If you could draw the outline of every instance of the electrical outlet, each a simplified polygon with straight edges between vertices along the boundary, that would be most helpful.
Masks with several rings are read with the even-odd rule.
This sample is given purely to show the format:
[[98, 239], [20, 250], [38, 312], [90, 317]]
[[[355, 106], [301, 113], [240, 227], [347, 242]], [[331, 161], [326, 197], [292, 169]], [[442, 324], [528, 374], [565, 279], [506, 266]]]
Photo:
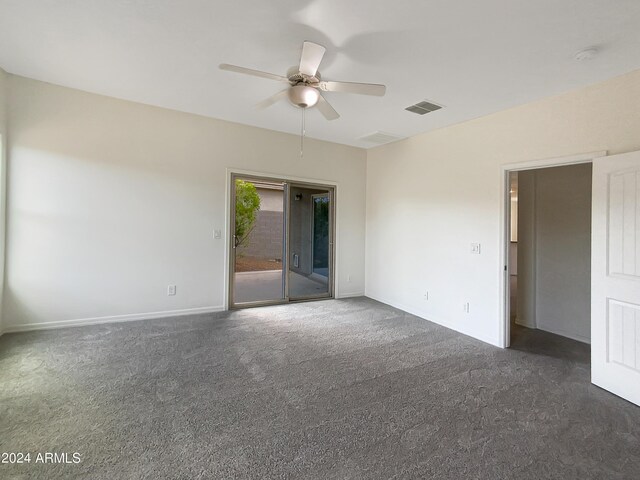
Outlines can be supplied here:
[[423, 296], [424, 300], [427, 301], [429, 300], [429, 293], [430, 292], [426, 291]]
[[470, 313], [470, 304], [469, 302], [465, 302], [463, 305], [463, 309], [465, 313]]
[[176, 285], [168, 285], [167, 290], [167, 294], [168, 296], [172, 296], [176, 295]]
[[472, 254], [480, 254], [481, 252], [481, 244], [479, 243], [471, 243], [471, 247], [470, 250]]
[[214, 239], [220, 239], [222, 238], [222, 234], [220, 229], [214, 229]]

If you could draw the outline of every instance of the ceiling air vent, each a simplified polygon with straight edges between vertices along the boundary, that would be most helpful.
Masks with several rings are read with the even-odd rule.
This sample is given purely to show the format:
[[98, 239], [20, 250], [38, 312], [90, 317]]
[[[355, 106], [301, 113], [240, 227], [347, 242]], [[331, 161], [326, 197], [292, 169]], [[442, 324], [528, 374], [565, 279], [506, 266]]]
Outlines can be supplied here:
[[438, 110], [442, 108], [442, 106], [426, 101], [423, 101], [413, 105], [405, 108], [405, 110], [421, 115], [432, 112]]
[[395, 135], [379, 131], [378, 131], [371, 134], [360, 137], [359, 140], [379, 145], [388, 143], [393, 142], [399, 140], [403, 138]]

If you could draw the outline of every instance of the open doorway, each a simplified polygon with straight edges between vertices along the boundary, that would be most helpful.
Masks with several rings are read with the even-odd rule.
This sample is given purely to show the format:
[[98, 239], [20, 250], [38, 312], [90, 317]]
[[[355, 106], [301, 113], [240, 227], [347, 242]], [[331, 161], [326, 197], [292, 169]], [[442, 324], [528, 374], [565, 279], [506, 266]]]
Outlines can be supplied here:
[[591, 272], [591, 221], [592, 163], [577, 164], [508, 172], [507, 188], [509, 202], [507, 269], [509, 340], [512, 348], [565, 357], [588, 363], [590, 358]]

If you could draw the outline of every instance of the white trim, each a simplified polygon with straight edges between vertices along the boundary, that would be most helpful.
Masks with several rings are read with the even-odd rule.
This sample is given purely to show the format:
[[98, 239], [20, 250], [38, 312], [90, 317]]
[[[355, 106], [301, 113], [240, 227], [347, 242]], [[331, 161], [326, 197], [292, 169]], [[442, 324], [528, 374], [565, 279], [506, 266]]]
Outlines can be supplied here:
[[395, 302], [388, 301], [382, 297], [368, 293], [367, 297], [398, 309], [435, 324], [445, 327], [451, 330], [468, 336], [472, 338], [494, 346], [501, 346], [496, 343], [496, 339], [476, 332], [472, 332], [466, 329], [460, 329], [458, 325], [442, 319], [431, 317], [427, 318], [424, 313], [415, 308]]
[[345, 293], [335, 297], [337, 299], [341, 299], [352, 298], [361, 297], [365, 296], [365, 293], [363, 292], [354, 292], [350, 293]]
[[225, 311], [224, 306], [211, 306], [177, 310], [131, 314], [76, 319], [15, 325], [9, 325], [5, 327], [2, 333], [9, 333], [29, 331], [42, 330], [102, 324], [168, 318], [178, 316], [184, 316]]
[[590, 163], [596, 158], [607, 156], [608, 151], [604, 150], [602, 151], [598, 151], [566, 156], [511, 163], [501, 165], [502, 171], [512, 171], [529, 170], [533, 169], [584, 163]]
[[539, 330], [548, 332], [557, 335], [561, 336], [577, 341], [582, 342], [580, 343], [590, 344], [590, 338], [579, 335], [567, 333], [558, 329], [534, 327]]
[[[506, 278], [510, 271], [508, 250], [510, 241], [507, 237], [510, 228], [507, 224], [510, 207], [510, 199], [508, 179], [509, 172], [585, 163], [590, 163], [599, 158], [604, 157], [609, 153], [605, 150], [566, 156], [504, 164], [500, 165], [500, 181], [502, 191], [500, 195], [500, 221], [499, 244], [500, 259], [499, 269], [499, 303], [502, 307], [499, 316], [499, 347], [508, 348], [510, 341], [510, 324], [509, 305], [510, 301]], [[506, 273], [503, 267], [507, 266]]]
[[537, 328], [535, 324], [528, 323], [527, 321], [524, 321], [516, 318], [514, 323], [520, 326], [525, 327], [531, 329], [535, 329]]

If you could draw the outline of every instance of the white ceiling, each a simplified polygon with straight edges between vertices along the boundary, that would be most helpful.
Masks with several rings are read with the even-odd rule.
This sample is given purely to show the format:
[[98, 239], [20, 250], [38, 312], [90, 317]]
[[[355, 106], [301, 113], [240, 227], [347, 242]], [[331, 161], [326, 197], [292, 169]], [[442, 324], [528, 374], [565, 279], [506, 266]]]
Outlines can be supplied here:
[[[301, 111], [284, 102], [261, 112], [253, 105], [283, 88], [278, 82], [218, 70], [219, 63], [229, 63], [281, 74], [298, 62], [303, 39], [326, 45], [328, 51], [320, 68], [324, 79], [387, 84], [387, 95], [382, 98], [331, 93], [325, 95], [342, 117], [329, 123], [315, 110], [307, 113], [307, 136], [366, 148], [372, 145], [357, 139], [378, 130], [406, 137], [580, 87], [640, 68], [640, 0], [631, 0], [262, 0], [0, 0], [0, 66], [9, 72], [73, 88], [290, 133], [299, 133]], [[444, 109], [421, 117], [403, 109], [425, 99], [444, 105]], [[576, 51], [596, 45], [601, 53], [592, 60], [579, 62], [574, 59]]]

